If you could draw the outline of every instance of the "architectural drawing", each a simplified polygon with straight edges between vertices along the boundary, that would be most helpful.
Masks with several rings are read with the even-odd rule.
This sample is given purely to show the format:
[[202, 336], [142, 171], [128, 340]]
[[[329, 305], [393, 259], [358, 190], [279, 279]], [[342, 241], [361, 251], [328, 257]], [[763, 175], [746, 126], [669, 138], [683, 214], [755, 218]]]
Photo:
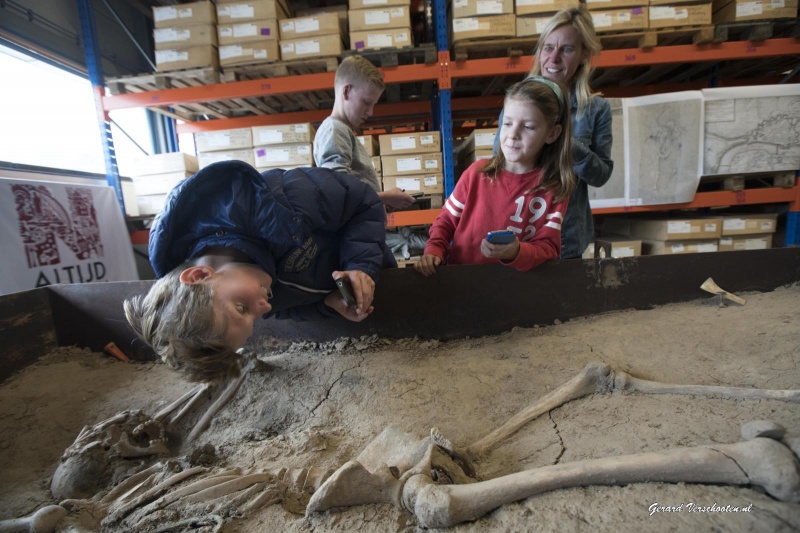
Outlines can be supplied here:
[[800, 168], [800, 87], [796, 84], [715, 89], [706, 89], [702, 91], [705, 102], [705, 126], [704, 175], [720, 175], [795, 170]]

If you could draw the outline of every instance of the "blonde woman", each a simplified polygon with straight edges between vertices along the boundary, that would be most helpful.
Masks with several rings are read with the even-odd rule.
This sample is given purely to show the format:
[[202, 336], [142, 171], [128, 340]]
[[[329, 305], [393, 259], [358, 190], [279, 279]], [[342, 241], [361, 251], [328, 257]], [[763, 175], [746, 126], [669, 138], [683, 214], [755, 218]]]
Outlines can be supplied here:
[[[589, 203], [588, 186], [601, 187], [609, 180], [613, 169], [611, 157], [612, 135], [610, 105], [598, 94], [592, 92], [589, 83], [593, 70], [591, 63], [592, 57], [599, 55], [600, 44], [596, 36], [591, 16], [585, 5], [560, 10], [551, 20], [542, 32], [535, 51], [535, 63], [528, 77], [543, 76], [561, 83], [569, 89], [570, 110], [572, 131], [572, 167], [577, 180], [577, 186], [570, 198], [562, 228], [561, 258], [579, 258], [594, 236], [594, 227]], [[498, 149], [503, 116], [502, 112], [495, 144], [495, 153]]]

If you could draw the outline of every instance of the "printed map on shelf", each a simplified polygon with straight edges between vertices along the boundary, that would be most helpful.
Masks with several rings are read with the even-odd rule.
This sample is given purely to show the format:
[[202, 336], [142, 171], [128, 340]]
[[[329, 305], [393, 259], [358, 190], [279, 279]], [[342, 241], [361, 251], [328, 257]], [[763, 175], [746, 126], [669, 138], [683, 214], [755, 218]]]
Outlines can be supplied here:
[[626, 200], [628, 205], [652, 205], [689, 202], [693, 200], [702, 170], [703, 114], [703, 100], [701, 91], [682, 92], [623, 99], [623, 105], [625, 150]]
[[611, 158], [614, 164], [611, 176], [608, 182], [601, 187], [588, 187], [590, 206], [593, 208], [618, 207], [626, 205], [625, 200], [625, 190], [624, 145], [624, 131], [622, 99], [618, 98], [606, 98], [611, 108], [612, 122], [612, 143]]
[[704, 175], [716, 175], [793, 170], [800, 168], [800, 87], [796, 84], [715, 89], [706, 89], [702, 91], [705, 101], [705, 132]]

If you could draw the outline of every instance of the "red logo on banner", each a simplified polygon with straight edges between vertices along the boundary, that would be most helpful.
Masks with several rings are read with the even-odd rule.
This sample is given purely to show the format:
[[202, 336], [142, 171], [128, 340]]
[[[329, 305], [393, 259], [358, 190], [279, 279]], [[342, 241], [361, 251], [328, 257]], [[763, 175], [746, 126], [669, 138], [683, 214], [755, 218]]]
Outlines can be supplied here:
[[29, 268], [62, 263], [58, 252], [57, 239], [61, 240], [81, 260], [103, 256], [103, 248], [92, 197], [92, 192], [90, 188], [67, 187], [68, 209], [63, 206], [46, 186], [22, 185], [12, 185], [20, 227], [20, 234], [24, 244]]

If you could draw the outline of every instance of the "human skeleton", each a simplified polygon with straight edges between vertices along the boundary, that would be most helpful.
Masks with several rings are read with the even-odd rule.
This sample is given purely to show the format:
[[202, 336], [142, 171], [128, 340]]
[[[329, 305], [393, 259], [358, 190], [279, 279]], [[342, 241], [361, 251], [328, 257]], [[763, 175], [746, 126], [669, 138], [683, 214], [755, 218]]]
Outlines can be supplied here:
[[[293, 510], [304, 508], [307, 515], [335, 508], [375, 503], [390, 503], [413, 514], [421, 527], [446, 527], [477, 519], [500, 506], [548, 491], [577, 486], [614, 485], [643, 482], [691, 482], [759, 486], [779, 501], [800, 502], [800, 436], [768, 421], [755, 421], [742, 426], [742, 443], [700, 446], [556, 464], [478, 482], [475, 465], [484, 460], [490, 451], [537, 417], [572, 400], [592, 394], [626, 390], [654, 394], [683, 394], [734, 399], [766, 399], [800, 403], [800, 390], [777, 390], [669, 384], [639, 379], [603, 364], [588, 364], [576, 377], [521, 411], [497, 429], [462, 450], [457, 448], [435, 428], [421, 440], [390, 425], [355, 458], [334, 472], [316, 469], [244, 470], [238, 468], [222, 471], [200, 466], [184, 468], [175, 461], [162, 460], [130, 476], [101, 497], [103, 483], [125, 471], [118, 463], [130, 457], [169, 455], [166, 439], [167, 427], [183, 417], [207, 391], [203, 388], [195, 389], [150, 418], [139, 412], [124, 412], [83, 431], [65, 453], [51, 485], [52, 494], [62, 503], [45, 507], [28, 517], [0, 523], [0, 533], [23, 531], [53, 531], [70, 514], [91, 513], [97, 526], [139, 530], [168, 509], [181, 518], [158, 531], [206, 524], [219, 531], [226, 515], [245, 516], [264, 506], [279, 503]], [[185, 440], [192, 443], [218, 410], [229, 400], [247, 374], [249, 367], [223, 390]], [[84, 468], [88, 464], [107, 468]]]

